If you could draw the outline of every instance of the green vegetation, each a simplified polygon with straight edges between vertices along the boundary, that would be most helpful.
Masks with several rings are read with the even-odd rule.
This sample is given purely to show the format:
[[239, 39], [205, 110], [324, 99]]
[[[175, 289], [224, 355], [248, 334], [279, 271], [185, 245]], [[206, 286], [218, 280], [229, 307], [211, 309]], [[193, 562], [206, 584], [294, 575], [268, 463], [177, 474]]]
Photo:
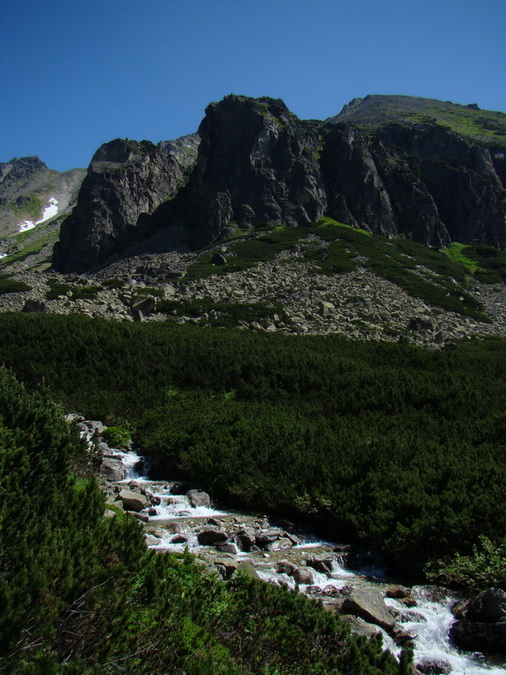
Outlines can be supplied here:
[[125, 281], [120, 279], [108, 279], [101, 282], [103, 287], [111, 289], [118, 289], [122, 288], [125, 284]]
[[214, 316], [208, 318], [210, 325], [218, 327], [233, 327], [242, 321], [247, 323], [264, 319], [273, 319], [276, 314], [281, 318], [285, 315], [281, 304], [273, 303], [238, 303], [216, 302], [211, 298], [183, 302], [175, 300], [161, 300], [157, 302], [156, 311], [181, 316], [187, 316], [200, 317], [205, 314], [214, 313]]
[[466, 256], [465, 250], [467, 246], [458, 242], [452, 242], [447, 248], [442, 251], [452, 261], [465, 267], [470, 274], [474, 274], [480, 268], [477, 262]]
[[7, 203], [7, 207], [21, 218], [24, 217], [25, 219], [34, 221], [38, 219], [42, 211], [42, 204], [41, 199], [37, 194], [33, 193], [24, 198], [23, 202], [19, 204], [14, 199]]
[[122, 426], [110, 426], [103, 431], [101, 435], [104, 441], [108, 443], [111, 447], [125, 447], [130, 443], [131, 439], [131, 432], [126, 428]]
[[407, 675], [410, 671], [409, 657], [405, 655], [400, 665], [389, 652], [382, 652], [380, 640], [351, 637], [346, 626], [303, 595], [238, 575], [227, 585], [217, 581], [189, 555], [159, 555], [147, 550], [139, 523], [129, 516], [103, 518], [105, 503], [95, 480], [76, 480], [71, 467], [83, 461], [84, 447], [66, 426], [59, 409], [41, 392], [30, 394], [4, 369], [0, 370], [0, 490], [3, 498], [0, 502], [0, 604], [0, 670], [15, 673], [67, 673], [84, 674], [121, 671], [142, 674], [184, 672], [189, 674], [306, 674]]
[[31, 290], [31, 287], [25, 283], [10, 278], [6, 275], [2, 275], [0, 278], [0, 295], [3, 294], [10, 293], [27, 291]]
[[457, 553], [453, 558], [440, 560], [428, 566], [428, 573], [429, 579], [453, 587], [470, 592], [476, 592], [492, 586], [506, 589], [506, 537], [494, 545], [487, 537], [481, 536], [478, 544], [473, 547], [472, 555], [462, 555]]
[[430, 99], [407, 96], [393, 96], [375, 95], [367, 97], [356, 106], [345, 114], [337, 116], [334, 120], [352, 122], [369, 129], [388, 122], [401, 122], [438, 124], [464, 136], [498, 147], [506, 147], [506, 114], [501, 112], [481, 110], [475, 104], [462, 105]]
[[66, 409], [78, 409], [93, 418], [116, 420], [140, 434], [144, 449], [160, 458], [169, 472], [180, 473], [204, 484], [214, 496], [236, 505], [309, 519], [335, 540], [354, 540], [382, 551], [406, 571], [420, 575], [424, 564], [453, 554], [470, 555], [481, 534], [498, 546], [506, 535], [506, 467], [504, 462], [506, 418], [506, 343], [499, 340], [472, 341], [453, 351], [430, 353], [409, 345], [363, 343], [328, 337], [246, 333], [233, 330], [214, 331], [168, 323], [114, 324], [78, 316], [22, 315], [0, 315], [0, 358], [30, 386], [43, 380]]
[[101, 286], [95, 285], [89, 285], [87, 286], [70, 284], [58, 281], [58, 279], [50, 278], [48, 280], [49, 289], [46, 294], [46, 298], [50, 300], [69, 294], [69, 297], [73, 300], [90, 298], [94, 298], [101, 289]]

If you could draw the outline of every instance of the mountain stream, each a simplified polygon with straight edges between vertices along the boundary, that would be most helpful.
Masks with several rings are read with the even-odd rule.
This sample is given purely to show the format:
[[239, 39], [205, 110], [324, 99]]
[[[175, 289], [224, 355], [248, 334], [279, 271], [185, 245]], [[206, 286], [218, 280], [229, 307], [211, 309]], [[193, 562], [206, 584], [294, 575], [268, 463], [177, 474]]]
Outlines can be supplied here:
[[[225, 576], [242, 564], [253, 567], [259, 577], [266, 582], [282, 584], [323, 600], [324, 604], [332, 604], [351, 594], [374, 589], [384, 595], [392, 585], [392, 580], [387, 580], [382, 570], [368, 562], [366, 566], [347, 567], [349, 561], [339, 553], [346, 548], [335, 543], [322, 540], [299, 530], [294, 535], [287, 526], [281, 528], [266, 517], [236, 512], [216, 510], [209, 505], [192, 505], [187, 494], [173, 494], [178, 491], [176, 481], [152, 481], [135, 469], [146, 464], [143, 458], [133, 452], [116, 451], [127, 472], [127, 476], [118, 486], [138, 488], [151, 498], [152, 507], [143, 510], [140, 515], [144, 521], [148, 546], [157, 551], [181, 552], [186, 548], [210, 562]], [[482, 654], [461, 652], [451, 645], [448, 638], [448, 630], [454, 620], [450, 608], [457, 599], [443, 589], [430, 586], [416, 586], [409, 590], [409, 602], [386, 596], [384, 602], [395, 618], [397, 631], [414, 645], [416, 664], [426, 664], [426, 672], [449, 672], [461, 675], [506, 674], [506, 668], [491, 664]], [[384, 645], [396, 654], [400, 654], [399, 639], [394, 641], [391, 630], [387, 632], [378, 626], [355, 619], [351, 626], [366, 634], [381, 631]], [[261, 551], [254, 545], [249, 551], [237, 545], [238, 537], [252, 537], [252, 532], [270, 542]], [[203, 543], [201, 530], [221, 530], [228, 533], [224, 543]], [[307, 571], [298, 576], [294, 569]]]

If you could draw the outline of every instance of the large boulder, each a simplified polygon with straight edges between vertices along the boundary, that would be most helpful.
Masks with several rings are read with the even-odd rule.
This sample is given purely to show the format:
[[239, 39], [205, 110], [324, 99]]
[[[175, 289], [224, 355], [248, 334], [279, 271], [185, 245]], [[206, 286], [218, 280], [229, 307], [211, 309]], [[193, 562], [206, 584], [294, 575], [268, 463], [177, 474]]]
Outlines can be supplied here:
[[457, 610], [457, 620], [450, 629], [450, 637], [457, 646], [463, 649], [474, 650], [485, 652], [506, 653], [506, 592], [498, 588], [489, 588], [481, 593]]
[[190, 503], [193, 508], [201, 507], [205, 507], [209, 508], [211, 505], [211, 501], [209, 495], [205, 492], [197, 490], [189, 490], [187, 493], [187, 497]]
[[317, 129], [297, 118], [282, 101], [266, 97], [256, 99], [232, 95], [219, 102], [210, 104], [199, 129], [201, 139], [196, 166], [181, 197], [179, 215], [187, 225], [193, 245], [200, 245], [214, 239], [226, 236], [231, 227], [247, 227], [267, 222], [284, 223], [288, 225], [309, 225], [324, 214], [326, 197], [319, 164], [320, 136]]
[[227, 533], [223, 530], [215, 527], [206, 527], [198, 533], [197, 537], [199, 544], [206, 546], [220, 544], [228, 541], [228, 537]]
[[379, 626], [390, 633], [393, 630], [396, 623], [395, 619], [385, 603], [382, 594], [378, 590], [372, 587], [354, 589], [350, 595], [343, 601], [342, 610], [345, 613], [352, 614], [361, 618], [368, 622]]
[[100, 472], [102, 477], [106, 480], [112, 482], [117, 482], [126, 479], [126, 470], [124, 465], [119, 459], [115, 459], [110, 457], [105, 457], [102, 461], [100, 468]]
[[119, 500], [121, 500], [123, 507], [127, 510], [137, 512], [141, 511], [149, 505], [149, 501], [144, 495], [140, 494], [127, 489], [122, 489], [118, 495]]

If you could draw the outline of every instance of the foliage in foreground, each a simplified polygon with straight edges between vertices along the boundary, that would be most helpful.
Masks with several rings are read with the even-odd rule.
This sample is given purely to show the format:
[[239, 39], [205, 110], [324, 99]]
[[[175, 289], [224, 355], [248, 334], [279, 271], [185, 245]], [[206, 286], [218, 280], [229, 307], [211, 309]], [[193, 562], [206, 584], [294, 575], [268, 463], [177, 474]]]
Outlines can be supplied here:
[[192, 556], [155, 555], [146, 549], [141, 529], [135, 519], [103, 518], [104, 501], [94, 480], [76, 481], [71, 467], [82, 460], [83, 448], [77, 436], [69, 434], [58, 409], [40, 393], [29, 394], [5, 369], [0, 369], [0, 511], [0, 670], [19, 673], [78, 673], [113, 672], [213, 674], [282, 673], [352, 673], [370, 675], [408, 673], [408, 663], [398, 664], [392, 655], [382, 651], [379, 641], [350, 637], [347, 628], [316, 603], [293, 592], [239, 576], [226, 586], [193, 562]]
[[140, 432], [145, 449], [160, 460], [166, 471], [183, 473], [229, 503], [310, 519], [335, 540], [354, 540], [387, 553], [392, 562], [419, 575], [425, 563], [453, 555], [470, 555], [481, 534], [497, 546], [506, 535], [506, 468], [505, 464], [506, 398], [506, 345], [502, 340], [474, 341], [451, 351], [432, 353], [407, 345], [364, 343], [333, 338], [283, 336], [163, 324], [114, 324], [82, 317], [2, 315], [0, 357], [25, 381], [33, 384], [43, 379], [67, 409], [77, 409], [92, 417], [115, 419]]

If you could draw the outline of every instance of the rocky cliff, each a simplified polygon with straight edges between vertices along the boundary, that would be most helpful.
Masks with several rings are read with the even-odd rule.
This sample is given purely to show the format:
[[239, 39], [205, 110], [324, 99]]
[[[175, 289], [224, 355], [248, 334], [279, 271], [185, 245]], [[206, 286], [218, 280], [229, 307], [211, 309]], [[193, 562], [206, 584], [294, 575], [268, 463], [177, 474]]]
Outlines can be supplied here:
[[[94, 157], [73, 214], [64, 224], [52, 263], [58, 271], [85, 271], [108, 260], [157, 231], [166, 232], [183, 225], [193, 248], [223, 239], [239, 229], [244, 230], [267, 222], [305, 226], [326, 215], [342, 222], [388, 236], [401, 235], [436, 247], [455, 241], [468, 242], [476, 238], [502, 249], [506, 244], [506, 201], [505, 180], [506, 116], [469, 107], [441, 103], [443, 112], [429, 116], [436, 102], [406, 97], [367, 97], [351, 103], [340, 115], [323, 122], [298, 120], [279, 99], [228, 96], [220, 102], [209, 105], [199, 129], [200, 143], [195, 164], [187, 160], [183, 166], [168, 146], [117, 140], [101, 148]], [[402, 99], [398, 116], [384, 113], [396, 108], [392, 99]]]
[[[151, 215], [161, 203], [171, 198], [185, 182], [186, 169], [185, 162], [178, 159], [178, 152], [164, 144], [156, 145], [148, 141], [137, 142], [129, 140], [117, 139], [100, 147], [93, 158], [79, 193], [78, 203], [71, 215], [62, 225], [60, 239], [54, 248], [53, 267], [64, 272], [83, 272], [119, 254], [133, 244], [153, 233], [153, 222]], [[192, 147], [196, 141], [190, 140], [187, 145]]]

